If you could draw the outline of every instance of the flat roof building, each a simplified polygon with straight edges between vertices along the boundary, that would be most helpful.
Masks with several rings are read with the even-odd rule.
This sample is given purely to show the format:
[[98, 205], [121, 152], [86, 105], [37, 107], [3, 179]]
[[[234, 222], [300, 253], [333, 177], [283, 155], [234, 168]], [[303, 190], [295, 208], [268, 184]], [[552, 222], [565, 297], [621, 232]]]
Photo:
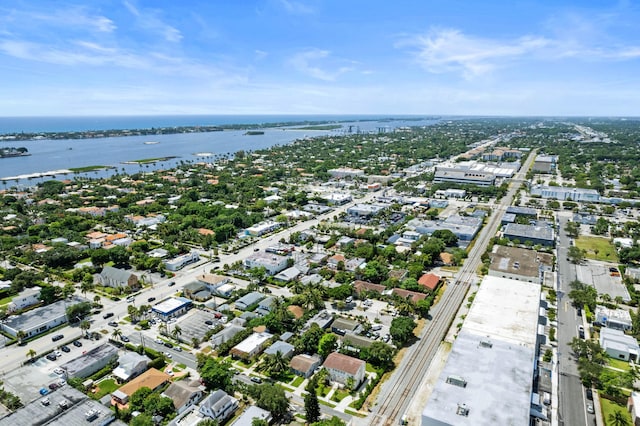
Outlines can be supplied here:
[[231, 354], [236, 357], [245, 359], [249, 359], [258, 354], [265, 348], [268, 342], [273, 336], [272, 334], [265, 332], [260, 333], [254, 333], [238, 344], [231, 349]]
[[422, 413], [421, 426], [466, 425], [480, 426], [509, 425], [530, 425], [532, 386], [538, 339], [537, 335], [541, 285], [497, 277], [487, 276], [482, 283], [461, 329], [453, 345], [445, 366]]
[[553, 270], [553, 255], [546, 253], [541, 253], [534, 250], [523, 249], [521, 248], [496, 245], [490, 255], [491, 261], [488, 274], [494, 276], [518, 280], [538, 283], [542, 283], [544, 272]]
[[71, 302], [67, 300], [63, 300], [22, 313], [19, 315], [12, 315], [0, 323], [1, 329], [15, 337], [19, 331], [23, 331], [26, 339], [37, 335], [42, 334], [51, 329], [67, 322], [66, 308], [73, 304], [84, 302], [87, 300], [74, 296]]
[[480, 186], [492, 186], [495, 182], [495, 176], [489, 173], [451, 168], [441, 168], [439, 166], [434, 175], [433, 183], [445, 183], [443, 182], [462, 184], [468, 184]]
[[192, 306], [192, 301], [186, 298], [182, 297], [172, 297], [161, 302], [157, 304], [152, 307], [152, 311], [158, 315], [161, 319], [165, 321], [171, 318], [177, 317], [187, 312]]
[[503, 236], [512, 241], [517, 240], [522, 244], [529, 242], [534, 245], [553, 246], [555, 243], [555, 231], [552, 226], [543, 224], [527, 225], [515, 223], [509, 223], [505, 225]]
[[116, 347], [108, 343], [96, 347], [60, 366], [66, 373], [68, 378], [74, 378], [76, 377], [85, 378], [100, 370], [111, 362], [118, 358], [118, 352]]
[[536, 195], [546, 199], [556, 199], [562, 201], [568, 200], [582, 202], [600, 202], [600, 196], [597, 190], [592, 189], [576, 188], [552, 186], [534, 185], [530, 190], [531, 195]]
[[630, 314], [627, 310], [621, 309], [611, 309], [601, 305], [596, 305], [595, 313], [595, 323], [596, 323], [606, 328], [615, 329], [624, 331], [632, 329], [632, 319]]

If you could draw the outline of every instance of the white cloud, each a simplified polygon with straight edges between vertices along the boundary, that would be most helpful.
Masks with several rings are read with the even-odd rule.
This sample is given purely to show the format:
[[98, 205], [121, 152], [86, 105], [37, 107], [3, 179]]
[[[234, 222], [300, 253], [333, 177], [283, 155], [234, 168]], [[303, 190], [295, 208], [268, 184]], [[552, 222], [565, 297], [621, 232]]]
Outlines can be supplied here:
[[180, 42], [183, 37], [181, 32], [176, 28], [166, 23], [159, 17], [159, 13], [157, 10], [148, 8], [141, 10], [132, 3], [125, 0], [123, 3], [129, 12], [135, 17], [138, 24], [142, 29], [162, 35], [166, 41], [174, 43]]
[[310, 14], [316, 11], [310, 6], [299, 1], [287, 0], [279, 0], [278, 4], [279, 3], [283, 9], [289, 13], [294, 14]]
[[297, 71], [314, 78], [325, 81], [334, 81], [341, 75], [354, 69], [349, 66], [341, 66], [337, 67], [333, 70], [326, 70], [315, 64], [326, 59], [330, 59], [330, 52], [326, 50], [315, 49], [311, 49], [297, 54], [290, 59], [289, 62]]
[[484, 74], [493, 70], [506, 62], [542, 49], [550, 45], [550, 40], [540, 37], [522, 37], [512, 41], [502, 41], [469, 36], [456, 29], [441, 29], [432, 31], [428, 34], [416, 37], [398, 44], [399, 47], [410, 46], [417, 48], [415, 55], [416, 59], [424, 68], [433, 73], [441, 73], [454, 71], [462, 73], [465, 77], [470, 78]]

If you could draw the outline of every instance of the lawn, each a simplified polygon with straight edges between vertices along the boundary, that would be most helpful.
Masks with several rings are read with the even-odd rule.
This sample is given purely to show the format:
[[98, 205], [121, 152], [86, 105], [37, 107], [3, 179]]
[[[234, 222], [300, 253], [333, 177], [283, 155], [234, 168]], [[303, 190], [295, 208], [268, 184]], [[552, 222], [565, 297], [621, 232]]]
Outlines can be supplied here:
[[301, 384], [303, 383], [304, 379], [303, 377], [299, 376], [297, 376], [293, 381], [293, 382], [291, 385], [295, 388], [296, 388]]
[[631, 368], [629, 362], [612, 358], [607, 358], [607, 363], [612, 367], [625, 371], [630, 371]]
[[600, 398], [601, 405], [605, 426], [613, 424], [609, 420], [609, 416], [614, 414], [617, 410], [621, 411], [627, 420], [629, 425], [632, 424], [630, 415], [625, 406], [616, 403], [607, 399]]
[[92, 395], [95, 399], [99, 399], [106, 395], [111, 393], [115, 391], [119, 386], [114, 379], [107, 379], [98, 383], [97, 386], [98, 390]]
[[4, 305], [10, 303], [12, 300], [13, 296], [10, 296], [0, 299], [0, 305]]
[[349, 393], [347, 390], [337, 389], [333, 394], [331, 398], [332, 401], [339, 402], [343, 399], [349, 395]]
[[575, 242], [576, 246], [581, 249], [585, 250], [587, 258], [596, 260], [614, 262], [619, 262], [615, 248], [607, 238], [597, 237], [580, 236]]

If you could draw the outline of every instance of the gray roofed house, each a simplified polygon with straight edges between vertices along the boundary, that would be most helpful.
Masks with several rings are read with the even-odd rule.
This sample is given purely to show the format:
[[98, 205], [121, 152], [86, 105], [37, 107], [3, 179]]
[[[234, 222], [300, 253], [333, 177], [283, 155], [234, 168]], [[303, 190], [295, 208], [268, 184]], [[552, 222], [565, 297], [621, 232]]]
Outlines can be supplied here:
[[259, 302], [265, 298], [265, 296], [258, 292], [251, 292], [235, 301], [235, 308], [239, 310], [245, 310], [249, 307]]
[[222, 390], [216, 390], [209, 395], [200, 405], [199, 412], [205, 416], [221, 421], [230, 417], [237, 409], [239, 405], [238, 400], [237, 400]]
[[365, 336], [359, 335], [352, 333], [345, 333], [341, 340], [342, 340], [342, 345], [360, 349], [361, 348], [369, 348], [373, 343], [375, 341]]
[[270, 412], [256, 406], [249, 406], [236, 420], [231, 426], [252, 426], [254, 419], [260, 419], [264, 420], [268, 423], [272, 422], [271, 421], [272, 417]]
[[121, 382], [125, 382], [137, 376], [146, 371], [150, 360], [147, 356], [139, 354], [135, 352], [127, 351], [120, 356], [118, 360], [119, 365], [113, 371], [113, 375]]
[[332, 322], [333, 322], [334, 318], [328, 311], [322, 310], [308, 320], [304, 327], [305, 330], [311, 327], [312, 324], [315, 323], [322, 329], [327, 329]]
[[361, 327], [360, 323], [354, 320], [338, 317], [333, 322], [331, 325], [331, 330], [338, 334], [343, 335], [347, 332], [351, 332], [355, 333], [359, 331]]
[[173, 382], [161, 395], [172, 399], [176, 412], [179, 414], [183, 412], [191, 406], [198, 403], [203, 397], [205, 388], [196, 380], [189, 381], [183, 380]]
[[239, 333], [244, 330], [244, 327], [232, 324], [228, 324], [227, 326], [217, 333], [212, 336], [210, 340], [212, 347], [216, 347], [230, 340]]
[[300, 354], [293, 357], [290, 361], [289, 365], [292, 372], [297, 375], [307, 378], [311, 377], [314, 372], [316, 368], [320, 366], [322, 362], [320, 357], [317, 355]]
[[96, 281], [101, 285], [108, 287], [119, 288], [126, 287], [130, 287], [134, 288], [139, 286], [138, 281], [139, 279], [137, 275], [132, 273], [129, 271], [109, 266], [105, 266], [100, 274], [96, 274], [95, 277]]
[[274, 355], [279, 352], [284, 358], [288, 358], [292, 356], [294, 352], [295, 348], [294, 346], [288, 343], [281, 341], [276, 341], [264, 351], [265, 354], [270, 355]]
[[292, 266], [292, 267], [286, 269], [280, 272], [274, 276], [274, 279], [285, 282], [287, 282], [291, 281], [295, 279], [302, 274], [302, 271], [297, 267], [296, 266]]

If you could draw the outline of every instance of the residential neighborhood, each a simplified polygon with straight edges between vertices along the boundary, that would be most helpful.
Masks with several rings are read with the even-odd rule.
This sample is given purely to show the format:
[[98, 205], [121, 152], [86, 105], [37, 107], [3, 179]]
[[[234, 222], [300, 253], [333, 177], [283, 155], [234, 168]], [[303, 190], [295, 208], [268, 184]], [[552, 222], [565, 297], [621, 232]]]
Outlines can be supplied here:
[[[20, 422], [31, 412], [35, 423], [60, 422], [79, 410], [103, 424], [225, 425], [282, 424], [360, 425], [371, 424], [560, 424], [582, 424], [618, 411], [631, 419], [637, 394], [640, 276], [634, 163], [607, 163], [600, 145], [581, 141], [572, 123], [529, 120], [526, 126], [512, 121], [467, 119], [387, 132], [306, 138], [288, 146], [215, 157], [170, 168], [96, 178], [84, 175], [16, 184], [5, 182], [0, 193], [0, 304], [3, 364], [0, 425]], [[577, 142], [590, 168], [566, 155]], [[632, 150], [622, 142], [605, 147], [610, 152]], [[494, 407], [495, 417], [483, 415], [485, 406]]]

